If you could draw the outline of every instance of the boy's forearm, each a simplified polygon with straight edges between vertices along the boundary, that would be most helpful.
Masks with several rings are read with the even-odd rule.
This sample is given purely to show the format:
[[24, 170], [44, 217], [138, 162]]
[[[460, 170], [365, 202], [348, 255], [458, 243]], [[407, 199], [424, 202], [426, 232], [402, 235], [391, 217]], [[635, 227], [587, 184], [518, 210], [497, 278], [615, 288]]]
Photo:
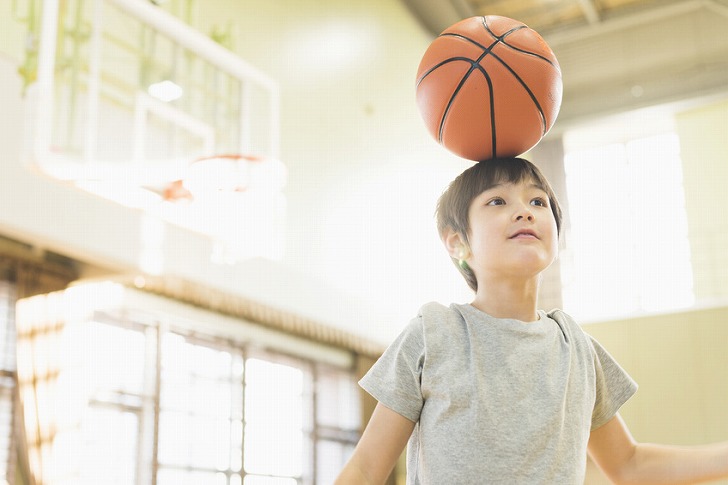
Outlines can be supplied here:
[[728, 477], [728, 442], [691, 447], [685, 447], [658, 445], [643, 443], [637, 444], [629, 466], [625, 467], [624, 473], [618, 482], [624, 484], [694, 484]]
[[350, 461], [341, 471], [334, 483], [334, 485], [373, 485], [375, 482], [370, 479], [364, 472], [363, 470], [356, 462]]

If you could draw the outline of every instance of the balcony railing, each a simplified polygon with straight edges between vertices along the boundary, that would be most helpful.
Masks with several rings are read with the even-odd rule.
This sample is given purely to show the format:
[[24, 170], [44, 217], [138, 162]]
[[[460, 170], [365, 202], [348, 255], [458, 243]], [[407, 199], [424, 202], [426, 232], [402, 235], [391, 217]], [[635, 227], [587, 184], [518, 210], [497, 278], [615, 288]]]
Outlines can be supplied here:
[[[37, 38], [37, 78], [31, 74], [27, 92], [34, 110], [26, 162], [57, 179], [73, 182], [79, 187], [134, 207], [157, 212], [164, 219], [227, 241], [226, 247], [249, 247], [231, 256], [224, 251], [223, 261], [252, 256], [280, 256], [285, 202], [281, 192], [286, 175], [279, 158], [279, 88], [275, 81], [231, 51], [168, 12], [144, 0], [46, 0], [39, 3], [30, 0], [39, 21], [28, 22], [29, 39]], [[164, 199], [187, 178], [193, 161], [218, 155], [239, 155], [240, 164], [253, 163], [260, 185], [247, 193], [226, 194], [224, 202], [216, 193], [195, 194], [195, 207], [160, 207]], [[249, 214], [250, 224], [265, 219], [270, 230], [252, 240], [241, 213]], [[221, 233], [215, 228], [225, 225], [225, 217], [234, 218], [241, 234]], [[276, 248], [273, 254], [260, 254], [266, 248]], [[217, 220], [214, 228], [208, 221]], [[28, 62], [25, 71], [34, 66]]]

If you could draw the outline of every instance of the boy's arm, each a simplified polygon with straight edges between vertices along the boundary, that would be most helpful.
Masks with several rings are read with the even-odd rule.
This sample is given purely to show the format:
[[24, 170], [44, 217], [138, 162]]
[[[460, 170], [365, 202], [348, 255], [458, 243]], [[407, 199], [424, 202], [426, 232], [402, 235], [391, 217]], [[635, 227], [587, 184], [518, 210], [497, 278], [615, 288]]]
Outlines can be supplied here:
[[392, 471], [408, 440], [416, 424], [395, 412], [378, 403], [373, 414], [352, 456], [335, 482], [336, 485], [373, 484], [383, 484]]
[[702, 446], [685, 447], [657, 445], [635, 442], [621, 417], [618, 414], [606, 424], [591, 432], [588, 447], [589, 454], [611, 481], [620, 484], [689, 484], [709, 481], [728, 476], [728, 442]]

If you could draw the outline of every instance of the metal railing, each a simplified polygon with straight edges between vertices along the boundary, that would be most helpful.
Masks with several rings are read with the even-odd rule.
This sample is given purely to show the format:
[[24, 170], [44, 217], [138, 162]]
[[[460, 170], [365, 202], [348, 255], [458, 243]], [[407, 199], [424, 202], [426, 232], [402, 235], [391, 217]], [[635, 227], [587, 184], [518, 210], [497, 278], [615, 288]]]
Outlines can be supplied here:
[[42, 4], [36, 81], [34, 87], [35, 106], [31, 161], [56, 177], [74, 180], [121, 177], [148, 184], [170, 177], [195, 158], [220, 153], [245, 153], [275, 159], [279, 158], [279, 90], [275, 81], [227, 49], [164, 10], [142, 0], [46, 0]]
[[[279, 84], [229, 50], [166, 11], [144, 0], [45, 0], [39, 4], [32, 0], [34, 22], [28, 22], [29, 38], [37, 39], [24, 70], [28, 96], [33, 113], [24, 161], [44, 173], [121, 204], [156, 215], [155, 225], [160, 219], [210, 237], [214, 242], [211, 259], [216, 262], [232, 263], [250, 257], [280, 258], [283, 250], [285, 211], [285, 198], [282, 193], [286, 169], [279, 160]], [[256, 160], [252, 169], [243, 163], [242, 169], [255, 171], [256, 185], [245, 191], [208, 190], [187, 198], [182, 204], [173, 189], [183, 189], [191, 177], [190, 168], [193, 162], [223, 154], [245, 160]], [[202, 176], [212, 179], [225, 176], [209, 164]], [[160, 256], [153, 254], [154, 266], [161, 264]], [[32, 71], [37, 64], [37, 76]]]

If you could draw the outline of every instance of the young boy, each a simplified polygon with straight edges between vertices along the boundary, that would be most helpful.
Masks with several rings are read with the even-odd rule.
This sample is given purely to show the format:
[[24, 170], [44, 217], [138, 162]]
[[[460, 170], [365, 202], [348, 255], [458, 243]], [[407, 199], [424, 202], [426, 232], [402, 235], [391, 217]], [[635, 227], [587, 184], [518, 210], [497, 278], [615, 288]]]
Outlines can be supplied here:
[[611, 480], [617, 483], [693, 483], [728, 476], [728, 442], [701, 447], [683, 448], [635, 443], [617, 410], [636, 392], [636, 384], [609, 354], [562, 311], [544, 312], [536, 309], [541, 273], [556, 259], [562, 214], [552, 189], [537, 167], [524, 159], [513, 158], [479, 162], [455, 179], [438, 201], [437, 225], [445, 247], [476, 295], [471, 304], [426, 304], [359, 383], [379, 402], [356, 450], [337, 480], [337, 484], [384, 483], [407, 442], [407, 484], [581, 484], [584, 480], [587, 452]]

